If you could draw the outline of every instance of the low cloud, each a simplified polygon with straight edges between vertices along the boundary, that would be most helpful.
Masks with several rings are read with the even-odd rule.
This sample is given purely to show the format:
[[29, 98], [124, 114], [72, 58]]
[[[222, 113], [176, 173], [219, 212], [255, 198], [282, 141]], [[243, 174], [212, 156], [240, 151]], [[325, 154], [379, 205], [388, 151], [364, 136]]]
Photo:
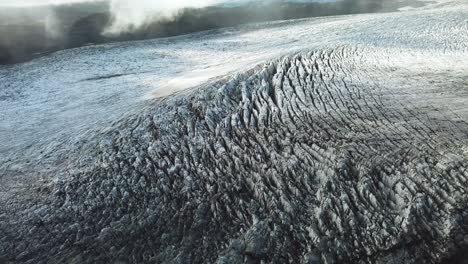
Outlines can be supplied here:
[[135, 0], [131, 1], [123, 0], [112, 0], [110, 3], [111, 23], [104, 33], [109, 35], [133, 31], [151, 23], [163, 20], [170, 20], [176, 16], [181, 9], [188, 8], [201, 8], [221, 3], [223, 0], [199, 0], [197, 1], [189, 0]]
[[[116, 35], [122, 33], [130, 32], [152, 23], [164, 20], [172, 20], [182, 9], [189, 8], [201, 8], [225, 2], [235, 2], [240, 0], [150, 0], [64, 0], [0, 0], [0, 7], [30, 7], [34, 6], [44, 8], [60, 5], [65, 5], [90, 2], [108, 2], [111, 19], [110, 23], [104, 32], [107, 35]], [[49, 11], [46, 18], [51, 23], [55, 23], [52, 16]], [[43, 18], [45, 13], [42, 11]]]

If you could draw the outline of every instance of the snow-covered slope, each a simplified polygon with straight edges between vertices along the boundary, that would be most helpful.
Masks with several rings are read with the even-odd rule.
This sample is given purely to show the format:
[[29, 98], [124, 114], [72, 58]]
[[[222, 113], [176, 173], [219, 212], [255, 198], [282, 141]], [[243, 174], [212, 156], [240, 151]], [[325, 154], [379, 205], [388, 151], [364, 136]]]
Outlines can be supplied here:
[[286, 21], [218, 30], [174, 38], [90, 47], [66, 51], [25, 64], [0, 68], [0, 126], [1, 179], [0, 203], [5, 205], [0, 213], [0, 261], [47, 263], [62, 262], [253, 263], [437, 263], [450, 258], [467, 248], [468, 130], [467, 86], [468, 50], [468, 6], [461, 1], [408, 12]]
[[[388, 45], [398, 48], [402, 43], [413, 39], [410, 48], [429, 50], [439, 48], [448, 36], [443, 36], [435, 42], [428, 43], [414, 32], [429, 31], [439, 23], [437, 13], [428, 21], [412, 19], [410, 14], [402, 15], [403, 23], [398, 23], [396, 15], [379, 15], [350, 16], [322, 19], [279, 22], [211, 31], [183, 37], [95, 46], [60, 52], [48, 57], [39, 59], [29, 63], [11, 66], [0, 66], [0, 82], [2, 86], [0, 90], [0, 152], [4, 158], [19, 154], [23, 157], [25, 148], [40, 141], [47, 145], [57, 137], [69, 140], [81, 135], [89, 129], [105, 126], [111, 121], [132, 109], [153, 92], [165, 94], [201, 84], [211, 78], [219, 77], [239, 70], [251, 67], [257, 63], [299, 51], [343, 44], [357, 45], [361, 43], [368, 45], [382, 40], [376, 38], [386, 37], [380, 45]], [[387, 26], [381, 29], [378, 24]], [[409, 23], [411, 27], [405, 29]]]

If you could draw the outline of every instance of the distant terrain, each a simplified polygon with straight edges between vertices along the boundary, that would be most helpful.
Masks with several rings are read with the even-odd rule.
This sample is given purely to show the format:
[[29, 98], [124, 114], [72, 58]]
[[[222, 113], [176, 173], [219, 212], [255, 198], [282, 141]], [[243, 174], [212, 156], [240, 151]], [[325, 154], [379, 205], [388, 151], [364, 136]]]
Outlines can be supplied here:
[[345, 0], [320, 2], [254, 1], [236, 5], [221, 5], [198, 9], [182, 9], [174, 19], [152, 23], [128, 33], [111, 36], [107, 36], [101, 33], [112, 21], [112, 17], [109, 11], [109, 4], [105, 2], [98, 2], [49, 7], [5, 8], [0, 9], [0, 64], [8, 64], [22, 62], [59, 50], [87, 45], [121, 41], [147, 39], [161, 37], [173, 36], [216, 28], [232, 26], [248, 23], [288, 19], [336, 15], [393, 11], [408, 5], [418, 7], [428, 2], [410, 0], [406, 1], [374, 0]]

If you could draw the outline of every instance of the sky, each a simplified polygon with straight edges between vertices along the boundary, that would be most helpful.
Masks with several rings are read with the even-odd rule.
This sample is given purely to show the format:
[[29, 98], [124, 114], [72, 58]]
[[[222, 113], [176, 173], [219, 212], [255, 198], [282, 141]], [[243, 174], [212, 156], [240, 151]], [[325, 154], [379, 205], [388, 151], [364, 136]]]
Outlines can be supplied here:
[[[107, 1], [125, 3], [130, 4], [128, 3], [142, 2], [167, 5], [167, 3], [171, 3], [175, 5], [194, 6], [206, 5], [207, 2], [226, 3], [247, 2], [251, 0], [173, 0], [169, 1], [161, 0], [102, 0], [0, 0], [0, 6], [23, 6], [46, 5], [51, 5], [68, 4], [84, 2], [103, 1]], [[335, 0], [293, 0], [299, 2], [329, 2]], [[270, 1], [268, 0], [261, 0], [264, 1]]]
[[[99, 0], [0, 0], [0, 5], [3, 6], [24, 6], [45, 5], [49, 5], [70, 4], [75, 3], [86, 2], [101, 1]], [[205, 1], [183, 0], [172, 0], [174, 1], [169, 1], [173, 3], [195, 4], [196, 6], [197, 2], [203, 2]], [[141, 2], [141, 0], [133, 1], [135, 0], [131, 1], [116, 1], [119, 2], [125, 2], [129, 3], [136, 2]], [[170, 2], [168, 1], [144, 1], [147, 2], [151, 2], [155, 3], [162, 2]]]
[[25, 6], [44, 5], [48, 5], [67, 4], [83, 2], [90, 2], [93, 0], [41, 0], [0, 0], [0, 6]]

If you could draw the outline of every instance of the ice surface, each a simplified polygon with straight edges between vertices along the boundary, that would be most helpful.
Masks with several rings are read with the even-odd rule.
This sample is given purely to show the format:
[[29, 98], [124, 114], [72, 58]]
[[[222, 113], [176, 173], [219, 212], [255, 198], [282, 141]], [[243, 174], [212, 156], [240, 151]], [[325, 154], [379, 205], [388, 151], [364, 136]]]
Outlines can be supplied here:
[[[39, 144], [48, 144], [58, 138], [71, 140], [84, 134], [88, 130], [106, 126], [113, 120], [147, 102], [149, 97], [197, 86], [203, 82], [251, 67], [256, 64], [282, 55], [294, 53], [303, 50], [338, 45], [339, 43], [373, 45], [399, 49], [403, 44], [406, 48], [428, 50], [437, 49], [446, 40], [440, 39], [427, 43], [423, 35], [413, 38], [414, 32], [404, 31], [404, 25], [414, 24], [415, 31], [427, 29], [422, 22], [414, 21], [409, 16], [402, 16], [403, 22], [396, 23], [390, 14], [362, 16], [347, 16], [325, 19], [310, 19], [295, 21], [277, 22], [209, 31], [186, 36], [146, 41], [121, 43], [88, 47], [58, 52], [48, 57], [35, 60], [28, 63], [10, 66], [0, 66], [0, 150], [1, 156], [23, 155], [28, 146]], [[381, 24], [388, 27], [374, 27], [375, 23]]]
[[60, 52], [25, 64], [0, 67], [0, 149], [1, 153], [0, 218], [0, 261], [61, 263], [65, 262], [250, 263], [432, 263], [461, 260], [467, 246], [468, 141], [467, 74], [468, 63], [467, 4], [460, 0], [405, 12], [284, 21], [222, 29], [173, 38], [88, 47]]

